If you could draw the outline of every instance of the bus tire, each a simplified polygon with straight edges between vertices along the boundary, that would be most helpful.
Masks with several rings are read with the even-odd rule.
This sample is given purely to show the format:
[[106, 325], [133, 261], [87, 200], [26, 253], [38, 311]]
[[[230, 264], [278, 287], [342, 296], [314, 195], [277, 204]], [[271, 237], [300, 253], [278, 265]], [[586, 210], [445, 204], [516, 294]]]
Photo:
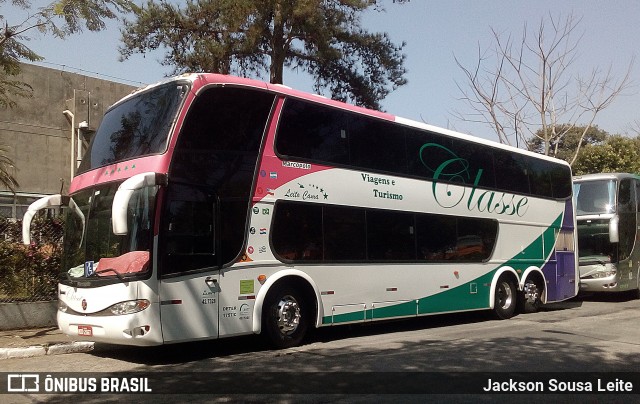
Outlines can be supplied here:
[[286, 285], [279, 285], [269, 292], [265, 301], [265, 309], [263, 312], [263, 329], [268, 340], [274, 347], [281, 349], [297, 346], [301, 343], [307, 332], [309, 325], [310, 312], [306, 301], [300, 292]]
[[507, 276], [501, 276], [497, 281], [494, 297], [494, 307], [493, 312], [498, 319], [509, 319], [515, 314], [517, 299], [516, 287], [512, 279]]
[[538, 312], [542, 303], [541, 297], [543, 290], [535, 281], [529, 278], [525, 282], [522, 292], [519, 294], [520, 304], [521, 309], [523, 313], [533, 313]]

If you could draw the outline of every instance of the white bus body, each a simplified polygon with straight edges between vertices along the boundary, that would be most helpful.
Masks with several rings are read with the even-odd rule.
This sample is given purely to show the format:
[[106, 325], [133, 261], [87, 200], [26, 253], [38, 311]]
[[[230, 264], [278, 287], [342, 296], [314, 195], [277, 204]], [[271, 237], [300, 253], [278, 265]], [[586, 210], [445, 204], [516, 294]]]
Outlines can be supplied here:
[[300, 344], [309, 328], [473, 310], [493, 310], [499, 318], [510, 318], [518, 308], [530, 312], [545, 303], [565, 300], [578, 294], [575, 225], [570, 169], [566, 163], [480, 139], [256, 81], [209, 74], [193, 74], [160, 83], [126, 97], [108, 111], [72, 183], [67, 203], [64, 270], [59, 287], [58, 325], [64, 333], [95, 341], [142, 346], [263, 333], [279, 348]]

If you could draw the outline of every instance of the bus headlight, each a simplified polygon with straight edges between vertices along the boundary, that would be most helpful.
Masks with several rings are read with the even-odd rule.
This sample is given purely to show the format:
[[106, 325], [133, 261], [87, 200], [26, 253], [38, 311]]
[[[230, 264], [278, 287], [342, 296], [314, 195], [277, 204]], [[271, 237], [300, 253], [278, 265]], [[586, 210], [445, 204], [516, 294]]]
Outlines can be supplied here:
[[67, 311], [68, 307], [62, 300], [58, 300], [58, 311], [65, 313]]
[[113, 305], [108, 308], [94, 314], [99, 316], [118, 315], [124, 315], [136, 313], [144, 310], [150, 306], [150, 302], [145, 299], [136, 300], [128, 301], [117, 303]]

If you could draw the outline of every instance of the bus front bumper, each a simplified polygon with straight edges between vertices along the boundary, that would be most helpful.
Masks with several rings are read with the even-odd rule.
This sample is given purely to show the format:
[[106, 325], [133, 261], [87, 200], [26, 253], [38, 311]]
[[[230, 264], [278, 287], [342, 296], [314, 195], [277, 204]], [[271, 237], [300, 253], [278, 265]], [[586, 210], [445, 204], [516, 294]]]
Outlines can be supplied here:
[[120, 345], [149, 346], [159, 345], [163, 344], [162, 333], [158, 322], [153, 322], [138, 313], [129, 315], [115, 316], [83, 316], [57, 311], [57, 318], [58, 327], [63, 333], [77, 341], [88, 341]]
[[616, 274], [614, 274], [609, 276], [600, 278], [581, 278], [579, 284], [580, 288], [580, 292], [615, 292], [620, 291], [620, 289]]

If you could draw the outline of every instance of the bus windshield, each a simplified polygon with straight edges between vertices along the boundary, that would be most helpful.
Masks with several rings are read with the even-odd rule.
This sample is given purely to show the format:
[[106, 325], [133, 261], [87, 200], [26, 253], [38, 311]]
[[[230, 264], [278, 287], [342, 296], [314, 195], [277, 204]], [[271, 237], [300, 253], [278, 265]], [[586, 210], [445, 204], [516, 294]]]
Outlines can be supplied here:
[[95, 135], [92, 139], [80, 165], [77, 170], [78, 174], [110, 164], [129, 159], [164, 152], [167, 145], [167, 140], [177, 112], [188, 89], [188, 84], [172, 82], [141, 93], [117, 105], [106, 113]]
[[610, 242], [609, 237], [609, 219], [594, 219], [592, 220], [578, 221], [578, 246], [580, 265], [600, 264], [616, 262], [616, 245]]
[[578, 215], [593, 214], [608, 214], [616, 212], [616, 204], [615, 200], [616, 188], [616, 184], [615, 180], [597, 180], [593, 181], [578, 182], [574, 183], [574, 198], [576, 198], [576, 210]]
[[129, 230], [128, 234], [118, 236], [113, 234], [111, 220], [113, 199], [119, 184], [108, 184], [79, 192], [71, 197], [72, 201], [66, 211], [66, 224], [64, 240], [63, 270], [66, 274], [62, 279], [103, 279], [107, 277], [122, 279], [126, 276], [143, 274], [150, 270], [150, 249], [152, 241], [153, 217], [157, 187], [147, 187], [135, 191], [129, 202], [127, 216]]

